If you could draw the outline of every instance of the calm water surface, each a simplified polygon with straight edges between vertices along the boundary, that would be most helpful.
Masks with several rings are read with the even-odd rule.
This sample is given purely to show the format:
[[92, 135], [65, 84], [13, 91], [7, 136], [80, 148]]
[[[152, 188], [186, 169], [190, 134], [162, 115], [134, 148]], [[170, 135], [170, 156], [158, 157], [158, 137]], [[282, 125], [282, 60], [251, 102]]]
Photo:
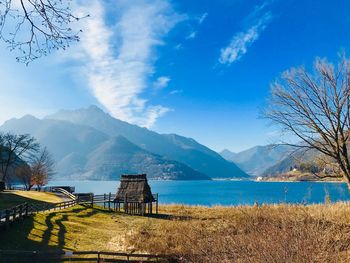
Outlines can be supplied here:
[[[160, 203], [167, 204], [175, 203], [193, 205], [204, 205], [208, 206], [219, 205], [251, 205], [256, 202], [263, 203], [279, 203], [283, 202], [292, 203], [323, 203], [328, 193], [332, 202], [350, 200], [350, 195], [346, 185], [342, 183], [297, 182], [265, 182], [243, 181], [154, 181], [150, 180], [149, 182], [153, 193], [159, 193], [159, 199]], [[52, 181], [49, 185], [67, 185], [76, 187], [76, 192], [93, 192], [94, 194], [115, 193], [119, 185], [119, 181]]]

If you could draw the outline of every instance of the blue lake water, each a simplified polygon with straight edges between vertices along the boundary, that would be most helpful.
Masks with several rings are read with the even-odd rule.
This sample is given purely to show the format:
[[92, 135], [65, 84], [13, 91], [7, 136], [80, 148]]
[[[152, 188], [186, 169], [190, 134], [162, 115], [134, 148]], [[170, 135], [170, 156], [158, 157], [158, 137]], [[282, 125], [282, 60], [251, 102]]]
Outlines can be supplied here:
[[[219, 205], [229, 206], [230, 205], [251, 205], [258, 201], [259, 204], [266, 203], [324, 203], [326, 195], [329, 195], [332, 202], [339, 201], [346, 201], [350, 200], [350, 195], [346, 184], [340, 183], [302, 182], [265, 182], [243, 181], [154, 181], [150, 180], [149, 183], [153, 193], [159, 193], [159, 202], [165, 204], [173, 204], [171, 203], [194, 205], [204, 205], [208, 206]], [[93, 192], [94, 194], [115, 193], [119, 185], [119, 181], [52, 181], [49, 185], [67, 185], [76, 187], [76, 192]]]

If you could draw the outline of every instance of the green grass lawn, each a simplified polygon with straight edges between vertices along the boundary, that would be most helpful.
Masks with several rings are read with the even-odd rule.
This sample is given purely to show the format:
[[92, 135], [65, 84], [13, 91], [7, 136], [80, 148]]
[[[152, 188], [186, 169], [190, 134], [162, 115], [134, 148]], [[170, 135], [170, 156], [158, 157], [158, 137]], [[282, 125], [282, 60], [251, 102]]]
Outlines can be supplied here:
[[0, 192], [0, 210], [12, 207], [26, 202], [29, 203], [35, 204], [52, 203], [57, 203], [62, 202], [62, 199], [52, 193], [41, 192], [31, 191], [3, 191], [5, 192]]

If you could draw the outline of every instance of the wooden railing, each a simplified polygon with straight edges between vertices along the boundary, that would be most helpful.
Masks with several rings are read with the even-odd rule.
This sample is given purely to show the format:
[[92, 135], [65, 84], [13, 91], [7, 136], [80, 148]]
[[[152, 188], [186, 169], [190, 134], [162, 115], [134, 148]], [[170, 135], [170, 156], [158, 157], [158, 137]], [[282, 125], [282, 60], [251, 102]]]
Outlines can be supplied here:
[[25, 203], [18, 205], [8, 209], [2, 210], [0, 210], [0, 226], [9, 226], [12, 222], [23, 219], [24, 217], [28, 216], [29, 212], [29, 207], [28, 203]]
[[36, 204], [32, 204], [24, 203], [4, 210], [0, 210], [0, 227], [4, 227], [6, 228], [12, 224], [14, 222], [20, 220], [29, 215], [40, 212], [47, 211], [52, 211], [64, 209], [73, 206], [77, 204], [77, 200], [70, 200], [72, 201], [68, 201], [57, 203], [50, 203]]
[[73, 200], [76, 200], [76, 196], [66, 190], [62, 188], [57, 187], [53, 187], [52, 189], [51, 187], [51, 192], [57, 192], [62, 194]]
[[32, 262], [42, 262], [42, 260], [48, 262], [51, 260], [55, 260], [80, 261], [87, 262], [85, 261], [108, 262], [172, 262], [177, 261], [176, 257], [167, 255], [146, 254], [132, 253], [119, 252], [97, 251], [34, 251], [1, 250], [0, 251], [0, 258], [10, 260], [14, 260], [25, 257]]

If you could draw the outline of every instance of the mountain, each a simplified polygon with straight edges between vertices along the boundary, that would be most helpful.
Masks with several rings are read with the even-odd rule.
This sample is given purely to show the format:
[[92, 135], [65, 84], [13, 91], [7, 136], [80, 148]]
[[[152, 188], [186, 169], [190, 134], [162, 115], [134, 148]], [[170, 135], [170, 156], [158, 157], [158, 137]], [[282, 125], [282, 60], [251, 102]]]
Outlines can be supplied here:
[[102, 180], [107, 179], [117, 179], [121, 173], [148, 173], [150, 178], [156, 178], [180, 180], [199, 179], [210, 179], [209, 177], [196, 171], [185, 165], [175, 161], [166, 160], [160, 156], [150, 153], [133, 144], [122, 137], [112, 138], [108, 135], [91, 127], [80, 125], [65, 121], [49, 119], [45, 119], [41, 120], [29, 115], [17, 119], [12, 119], [4, 123], [0, 128], [1, 131], [11, 131], [17, 133], [28, 133], [35, 137], [40, 143], [48, 148], [53, 157], [56, 162], [56, 178], [90, 179]]
[[238, 153], [231, 152], [230, 150], [226, 149], [222, 150], [219, 154], [225, 159], [230, 161], [234, 161], [233, 160], [237, 154]]
[[163, 157], [151, 153], [133, 144], [121, 135], [110, 139], [102, 144], [90, 154], [86, 166], [86, 170], [104, 179], [110, 179], [109, 175], [113, 174], [113, 179], [118, 179], [120, 174], [124, 174], [145, 173], [149, 175], [149, 178], [157, 179], [196, 180], [211, 179], [207, 176], [195, 171], [187, 166], [178, 162], [164, 159]]
[[174, 134], [160, 134], [155, 132], [117, 119], [104, 112], [96, 106], [92, 106], [86, 109], [72, 110], [62, 110], [54, 114], [47, 116], [46, 120], [57, 120], [69, 122], [77, 125], [81, 125], [93, 128], [111, 137], [123, 136], [132, 143], [148, 152], [161, 156], [165, 159], [169, 160], [173, 160], [186, 165], [194, 170], [213, 178], [244, 178], [249, 176], [233, 163], [226, 160], [217, 153], [195, 141], [194, 139], [188, 138]]
[[150, 178], [181, 180], [189, 180], [210, 179], [210, 177], [222, 177], [239, 178], [248, 176], [234, 164], [223, 159], [220, 155], [192, 139], [173, 134], [160, 134], [113, 118], [95, 106], [87, 109], [72, 111], [61, 111], [56, 114], [40, 119], [27, 115], [19, 119], [12, 119], [7, 121], [0, 127], [0, 131], [11, 131], [17, 133], [28, 133], [37, 138], [40, 143], [48, 148], [56, 162], [57, 178], [91, 179], [114, 179], [119, 177], [120, 173], [148, 173]]
[[259, 176], [264, 174], [265, 170], [277, 164], [283, 160], [288, 156], [292, 149], [291, 147], [279, 145], [279, 146], [268, 145], [264, 146], [256, 146], [244, 151], [238, 153], [234, 153], [228, 150], [223, 150], [220, 154], [227, 160], [231, 161], [235, 163], [243, 170], [247, 173], [254, 176]]
[[41, 120], [29, 115], [27, 115], [19, 119], [12, 119], [5, 122], [0, 128], [1, 131], [11, 131], [20, 134], [27, 133], [35, 137], [40, 143], [48, 148], [53, 157], [56, 161], [60, 160], [69, 154], [74, 153], [81, 155], [86, 155], [92, 151], [100, 144], [109, 138], [107, 135], [93, 128], [81, 125], [77, 125], [67, 122], [47, 119]]
[[319, 154], [316, 150], [311, 150], [304, 153], [298, 152], [292, 153], [294, 154], [289, 154], [283, 159], [270, 167], [264, 171], [261, 175], [264, 176], [274, 176], [282, 174], [288, 172], [292, 169], [296, 167], [299, 167], [300, 163], [300, 161], [306, 162], [314, 160]]

